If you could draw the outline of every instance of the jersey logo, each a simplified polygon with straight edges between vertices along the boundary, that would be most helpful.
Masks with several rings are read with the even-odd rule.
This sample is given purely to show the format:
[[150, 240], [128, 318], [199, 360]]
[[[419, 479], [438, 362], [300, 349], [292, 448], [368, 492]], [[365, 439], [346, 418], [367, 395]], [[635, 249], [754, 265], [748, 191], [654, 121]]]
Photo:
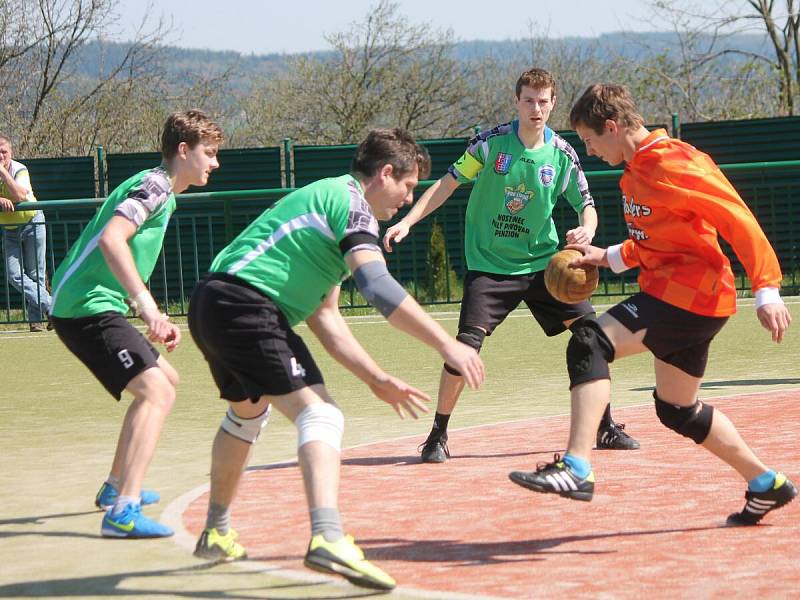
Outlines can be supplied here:
[[499, 174], [504, 175], [508, 173], [513, 157], [511, 154], [504, 153], [502, 152], [498, 152], [495, 162], [494, 168], [496, 173]]
[[544, 187], [549, 187], [552, 185], [555, 175], [555, 168], [551, 165], [545, 165], [540, 167], [538, 171], [538, 176], [541, 183]]
[[525, 208], [529, 202], [534, 198], [534, 191], [526, 191], [525, 183], [521, 183], [516, 188], [512, 187], [505, 187], [505, 206], [509, 213], [513, 215], [516, 214]]

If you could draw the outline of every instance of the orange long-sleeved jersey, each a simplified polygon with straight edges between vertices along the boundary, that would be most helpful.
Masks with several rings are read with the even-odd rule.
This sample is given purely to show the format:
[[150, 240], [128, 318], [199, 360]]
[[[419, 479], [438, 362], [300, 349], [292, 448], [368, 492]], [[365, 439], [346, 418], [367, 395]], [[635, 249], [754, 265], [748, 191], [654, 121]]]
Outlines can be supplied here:
[[751, 279], [753, 292], [766, 287], [779, 288], [782, 276], [776, 255], [759, 224], [733, 187], [710, 157], [687, 143], [669, 137], [664, 129], [652, 131], [643, 141], [626, 167], [620, 183], [629, 238], [619, 246], [609, 248], [608, 256], [611, 267], [616, 271], [639, 266], [638, 282], [641, 290], [670, 304], [700, 315], [719, 317], [734, 314], [736, 310], [736, 291], [730, 262], [719, 247], [718, 233], [730, 243]]

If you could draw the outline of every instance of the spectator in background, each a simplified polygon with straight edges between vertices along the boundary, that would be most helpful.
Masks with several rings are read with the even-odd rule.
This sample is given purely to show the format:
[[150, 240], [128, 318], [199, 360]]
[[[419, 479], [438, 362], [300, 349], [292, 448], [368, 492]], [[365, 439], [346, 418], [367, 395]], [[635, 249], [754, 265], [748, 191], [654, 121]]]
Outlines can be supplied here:
[[42, 322], [50, 311], [51, 298], [46, 286], [45, 256], [46, 234], [44, 214], [40, 210], [17, 211], [15, 206], [22, 202], [36, 202], [27, 167], [13, 159], [12, 143], [6, 138], [0, 135], [0, 212], [0, 225], [3, 231], [3, 253], [5, 258], [6, 272], [9, 283], [24, 296], [27, 315], [31, 331], [43, 331]]

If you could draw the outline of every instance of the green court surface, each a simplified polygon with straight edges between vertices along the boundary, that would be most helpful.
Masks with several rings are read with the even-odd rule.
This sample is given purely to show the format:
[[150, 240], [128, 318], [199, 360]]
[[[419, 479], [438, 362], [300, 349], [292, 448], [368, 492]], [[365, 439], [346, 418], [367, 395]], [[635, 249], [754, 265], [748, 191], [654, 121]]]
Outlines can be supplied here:
[[[5, 376], [0, 398], [0, 495], [0, 597], [55, 598], [350, 598], [375, 594], [321, 577], [295, 579], [276, 576], [258, 562], [209, 567], [171, 539], [152, 541], [105, 540], [99, 537], [101, 513], [94, 509], [93, 497], [107, 473], [127, 401], [117, 404], [51, 333], [8, 332], [0, 333], [0, 359]], [[517, 311], [487, 340], [482, 353], [489, 376], [481, 391], [466, 391], [451, 421], [451, 429], [569, 412], [564, 354], [567, 335], [547, 339], [527, 312]], [[185, 330], [183, 343], [169, 358], [182, 376], [176, 407], [170, 416], [145, 484], [162, 492], [162, 503], [145, 511], [156, 516], [179, 497], [207, 483], [211, 442], [224, 411], [203, 360]], [[799, 320], [781, 345], [775, 345], [758, 323], [751, 301], [743, 300], [737, 314], [713, 343], [702, 398], [800, 387], [800, 373], [796, 366]], [[300, 327], [326, 378], [327, 386], [346, 415], [345, 447], [409, 436], [407, 454], [412, 454], [430, 427], [430, 416], [401, 422], [390, 408], [372, 397], [366, 387], [328, 358], [306, 327]], [[442, 363], [435, 353], [374, 317], [351, 318], [352, 331], [385, 369], [434, 396]], [[612, 364], [613, 405], [620, 408], [651, 403], [652, 359], [647, 354]], [[295, 458], [295, 427], [276, 413], [255, 449], [252, 466]], [[455, 332], [457, 313], [436, 314], [449, 331]], [[434, 592], [427, 594], [392, 593], [393, 598], [458, 597]], [[286, 536], [307, 540], [309, 530], [286, 531]], [[800, 319], [800, 303], [788, 298], [794, 319]], [[281, 498], [264, 498], [264, 520], [270, 519], [269, 504]], [[419, 511], [425, 511], [424, 490], [413, 490], [420, 495]], [[625, 422], [625, 410], [618, 411], [617, 420]], [[519, 440], [521, 451], [532, 440]], [[636, 435], [635, 424], [629, 424], [630, 434]]]

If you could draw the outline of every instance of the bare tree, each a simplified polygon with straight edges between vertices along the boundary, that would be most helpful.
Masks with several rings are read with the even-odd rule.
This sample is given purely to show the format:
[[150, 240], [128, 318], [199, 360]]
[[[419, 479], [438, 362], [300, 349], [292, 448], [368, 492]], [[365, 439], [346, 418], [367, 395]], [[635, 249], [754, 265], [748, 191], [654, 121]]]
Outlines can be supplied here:
[[7, 109], [2, 117], [5, 130], [14, 134], [21, 154], [29, 156], [63, 152], [84, 153], [91, 138], [97, 136], [100, 127], [86, 129], [97, 117], [96, 110], [107, 102], [108, 96], [134, 82], [143, 83], [153, 71], [155, 50], [167, 31], [162, 22], [146, 32], [144, 22], [131, 42], [124, 46], [121, 54], [108, 62], [101, 62], [95, 76], [89, 76], [80, 72], [78, 66], [83, 49], [90, 43], [97, 43], [115, 22], [116, 0], [19, 0], [6, 14], [17, 11], [24, 16], [21, 22], [9, 16], [0, 21], [0, 39], [7, 42], [0, 56], [0, 80], [4, 84], [0, 94]]
[[361, 22], [355, 23], [348, 30], [325, 37], [333, 49], [329, 54], [300, 56], [292, 60], [287, 76], [278, 81], [261, 81], [254, 84], [250, 100], [244, 102], [248, 123], [258, 124], [252, 134], [263, 142], [278, 130], [300, 141], [315, 143], [344, 143], [357, 141], [371, 127], [401, 125], [419, 136], [441, 136], [459, 126], [452, 121], [453, 108], [465, 102], [468, 70], [451, 56], [453, 41], [452, 32], [431, 30], [427, 25], [414, 25], [398, 13], [397, 5], [387, 0], [380, 0]]
[[[697, 39], [707, 46], [701, 53], [693, 52], [689, 61], [684, 53], [684, 66], [693, 63], [697, 67], [726, 65], [730, 70], [730, 64], [723, 61], [733, 56], [741, 57], [739, 73], [727, 87], [728, 92], [737, 82], [737, 77], [744, 82], [751, 82], [755, 76], [770, 77], [777, 86], [777, 113], [787, 115], [796, 114], [800, 95], [800, 4], [797, 0], [785, 0], [777, 3], [773, 0], [732, 0], [721, 2], [699, 4], [682, 0], [659, 0], [651, 3], [658, 16], [665, 16], [676, 25], [682, 25], [681, 39], [688, 41], [692, 51], [697, 50]], [[757, 33], [766, 36], [768, 43], [765, 49], [756, 51], [725, 47], [722, 42], [726, 37], [738, 33]], [[712, 88], [710, 95], [712, 102], [720, 99]], [[694, 96], [689, 89], [682, 89], [688, 99]], [[711, 74], [709, 81], [714, 82]]]

